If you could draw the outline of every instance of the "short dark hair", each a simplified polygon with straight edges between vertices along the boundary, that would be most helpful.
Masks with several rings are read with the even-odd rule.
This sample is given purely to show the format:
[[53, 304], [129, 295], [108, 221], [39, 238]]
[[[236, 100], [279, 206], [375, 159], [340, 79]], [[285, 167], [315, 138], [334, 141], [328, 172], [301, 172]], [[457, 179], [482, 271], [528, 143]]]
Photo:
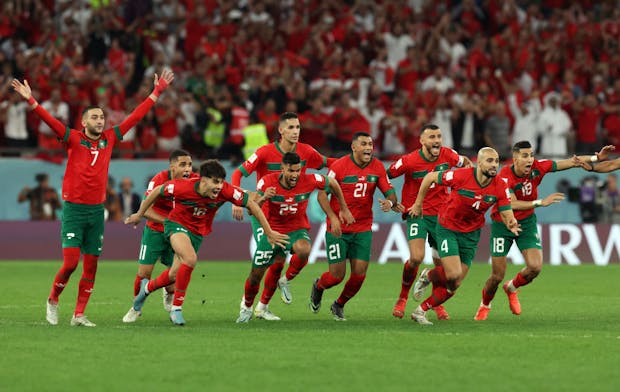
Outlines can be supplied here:
[[279, 116], [279, 124], [286, 121], [286, 120], [293, 119], [298, 119], [298, 117], [297, 113], [291, 112], [285, 112]]
[[35, 175], [35, 179], [37, 183], [40, 183], [45, 181], [48, 179], [48, 175], [45, 173], [39, 173]]
[[200, 165], [199, 173], [201, 177], [206, 177], [214, 179], [223, 179], [226, 177], [226, 173], [225, 169], [219, 161], [215, 159], [209, 159], [205, 161]]
[[352, 142], [353, 142], [359, 138], [362, 137], [371, 137], [371, 135], [369, 133], [365, 132], [357, 132], [353, 134], [352, 138]]
[[421, 127], [420, 134], [421, 135], [423, 134], [425, 130], [429, 129], [430, 130], [437, 130], [441, 129], [437, 125], [429, 123], [430, 124], [425, 124]]
[[532, 148], [532, 146], [530, 142], [528, 141], [520, 141], [514, 144], [512, 149], [513, 153], [517, 153], [522, 149]]
[[100, 107], [95, 105], [89, 105], [84, 108], [82, 112], [82, 117], [84, 117], [88, 112], [89, 111], [93, 109], [101, 109], [102, 111], [104, 110]]
[[184, 156], [190, 156], [191, 158], [191, 154], [185, 150], [179, 149], [175, 149], [170, 153], [169, 160], [170, 163], [177, 160], [179, 157]]
[[288, 152], [283, 155], [282, 162], [284, 164], [291, 165], [300, 164], [301, 162], [300, 156], [296, 153], [292, 152]]

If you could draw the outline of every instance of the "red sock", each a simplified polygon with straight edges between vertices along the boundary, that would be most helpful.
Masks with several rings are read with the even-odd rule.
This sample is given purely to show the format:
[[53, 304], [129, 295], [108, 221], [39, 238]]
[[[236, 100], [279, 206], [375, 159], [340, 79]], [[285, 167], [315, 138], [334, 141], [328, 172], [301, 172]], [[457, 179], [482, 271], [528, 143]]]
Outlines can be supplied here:
[[323, 273], [320, 278], [317, 284], [317, 287], [322, 290], [327, 289], [336, 285], [340, 283], [343, 279], [344, 278], [338, 278], [334, 276], [328, 271], [324, 273]]
[[83, 262], [83, 273], [78, 288], [78, 296], [74, 315], [79, 317], [83, 315], [94, 287], [95, 279], [97, 268], [98, 256], [85, 254]]
[[150, 293], [159, 289], [167, 286], [175, 282], [170, 279], [170, 267], [161, 273], [158, 277], [153, 280], [149, 281], [146, 288], [149, 294]]
[[293, 280], [299, 273], [308, 263], [308, 259], [303, 259], [299, 258], [296, 254], [293, 254], [290, 260], [289, 265], [286, 271], [285, 275], [288, 280]]
[[76, 247], [69, 248], [63, 248], [63, 264], [56, 275], [53, 283], [49, 297], [49, 300], [54, 303], [58, 303], [58, 298], [64, 289], [71, 275], [78, 265], [80, 256], [80, 249]]
[[260, 301], [264, 304], [268, 304], [270, 301], [277, 287], [277, 283], [280, 277], [284, 264], [282, 263], [273, 263], [267, 270], [264, 280], [264, 285], [263, 290]]
[[399, 295], [400, 298], [407, 298], [409, 294], [411, 287], [414, 282], [418, 272], [419, 265], [411, 266], [409, 260], [405, 263], [404, 263], [402, 275], [401, 291]]
[[447, 281], [447, 280], [443, 266], [436, 266], [436, 267], [429, 271], [428, 276], [429, 280], [435, 285], [437, 286], [446, 287]]
[[172, 305], [179, 308], [183, 305], [185, 298], [185, 294], [188, 286], [191, 279], [191, 275], [193, 271], [193, 267], [191, 267], [185, 264], [181, 264], [177, 273], [175, 285], [175, 289], [173, 303]]
[[360, 289], [365, 279], [365, 274], [356, 275], [352, 273], [349, 278], [344, 287], [342, 292], [336, 301], [339, 305], [343, 306], [354, 296], [355, 296]]
[[496, 290], [497, 288], [491, 292], [487, 292], [483, 287], [482, 292], [482, 301], [483, 305], [488, 306], [486, 307], [490, 306], [491, 302], [493, 299], [496, 293]]
[[445, 287], [441, 287], [437, 286], [433, 290], [431, 294], [421, 305], [422, 309], [426, 311], [442, 304], [454, 295], [454, 293], [448, 291]]
[[245, 305], [250, 308], [253, 304], [256, 296], [260, 288], [260, 283], [255, 285], [251, 285], [250, 280], [251, 279], [247, 278], [245, 283], [244, 294], [244, 299]]
[[143, 278], [138, 274], [137, 274], [135, 279], [134, 282], [134, 297], [137, 296], [140, 290], [140, 283]]
[[527, 280], [522, 276], [521, 272], [519, 272], [512, 281], [513, 286], [516, 288], [527, 285], [527, 284], [531, 282]]

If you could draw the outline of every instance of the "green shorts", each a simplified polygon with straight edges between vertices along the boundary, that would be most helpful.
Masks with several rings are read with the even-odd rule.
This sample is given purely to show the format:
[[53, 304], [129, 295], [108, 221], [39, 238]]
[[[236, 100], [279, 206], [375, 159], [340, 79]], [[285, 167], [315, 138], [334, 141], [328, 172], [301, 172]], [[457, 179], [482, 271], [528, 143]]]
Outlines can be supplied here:
[[196, 234], [192, 232], [184, 226], [166, 219], [164, 222], [164, 236], [167, 241], [170, 242], [170, 238], [172, 234], [178, 233], [182, 233], [186, 234], [189, 238], [191, 242], [193, 248], [196, 253], [197, 254], [203, 240], [203, 236]]
[[173, 251], [170, 243], [163, 232], [159, 232], [145, 226], [143, 231], [138, 261], [141, 265], [154, 265], [158, 259], [162, 262], [161, 263], [168, 267], [172, 266], [174, 252]]
[[501, 257], [507, 255], [514, 240], [521, 251], [528, 249], [542, 249], [540, 237], [538, 232], [536, 215], [534, 214], [524, 219], [519, 221], [522, 230], [519, 236], [514, 235], [502, 222], [493, 221], [491, 227], [490, 245], [492, 257]]
[[364, 231], [366, 232], [352, 233], [344, 233], [338, 238], [331, 233], [327, 231], [325, 237], [326, 244], [328, 263], [333, 264], [345, 261], [348, 259], [351, 260], [356, 259], [369, 262], [370, 258], [372, 237], [372, 231]]
[[76, 247], [80, 248], [82, 254], [86, 254], [99, 256], [102, 250], [104, 229], [104, 204], [89, 205], [73, 203], [65, 201], [63, 205], [63, 213], [61, 225], [61, 239], [63, 248], [67, 248]]
[[466, 233], [457, 232], [446, 228], [437, 223], [436, 235], [439, 241], [438, 252], [440, 257], [442, 258], [450, 256], [459, 256], [462, 263], [470, 267], [474, 258], [479, 240], [480, 236], [480, 229]]
[[431, 247], [436, 248], [437, 241], [436, 240], [436, 234], [437, 216], [425, 215], [421, 217], [413, 218], [407, 215], [406, 223], [407, 231], [407, 240], [409, 241], [415, 239], [427, 239]]
[[287, 251], [293, 253], [292, 250], [294, 244], [299, 240], [304, 240], [310, 243], [311, 239], [307, 230], [305, 229], [301, 229], [286, 233], [289, 237], [289, 243], [285, 248], [281, 247], [272, 247], [268, 240], [267, 236], [261, 235], [257, 243], [257, 247], [252, 260], [253, 267], [259, 268], [262, 267], [266, 267], [272, 264], [276, 255], [285, 255]]

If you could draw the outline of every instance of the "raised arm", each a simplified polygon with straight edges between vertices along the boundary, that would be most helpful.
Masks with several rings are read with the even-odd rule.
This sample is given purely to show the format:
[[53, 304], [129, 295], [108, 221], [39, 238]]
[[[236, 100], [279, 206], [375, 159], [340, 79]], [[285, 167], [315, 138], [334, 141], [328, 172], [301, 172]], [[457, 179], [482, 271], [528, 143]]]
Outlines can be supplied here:
[[581, 163], [576, 161], [574, 157], [567, 159], [556, 161], [556, 171], [561, 171], [575, 167], [583, 167], [589, 170], [588, 166], [597, 166], [601, 164], [591, 165], [594, 163], [604, 161], [608, 159], [610, 153], [615, 150], [615, 146], [609, 145], [603, 147], [600, 151], [591, 156], [577, 156], [576, 158], [583, 163]]
[[68, 128], [67, 126], [55, 118], [40, 105], [37, 102], [32, 95], [32, 91], [27, 80], [22, 83], [14, 78], [11, 84], [15, 91], [21, 95], [23, 99], [27, 100], [30, 107], [35, 113], [38, 116], [51, 128], [58, 138], [63, 139]]
[[154, 88], [151, 94], [135, 109], [132, 112], [119, 126], [120, 132], [123, 136], [132, 128], [144, 117], [155, 103], [160, 95], [174, 79], [174, 75], [172, 71], [168, 69], [164, 69], [159, 78], [157, 74], [154, 75]]

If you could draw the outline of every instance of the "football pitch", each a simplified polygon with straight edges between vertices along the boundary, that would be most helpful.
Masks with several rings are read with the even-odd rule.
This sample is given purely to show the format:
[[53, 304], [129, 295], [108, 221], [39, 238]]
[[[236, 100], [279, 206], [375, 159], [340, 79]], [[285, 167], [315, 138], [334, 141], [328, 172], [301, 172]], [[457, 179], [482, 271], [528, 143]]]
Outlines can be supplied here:
[[[131, 304], [136, 262], [100, 262], [96, 286], [86, 313], [97, 328], [69, 327], [69, 322], [74, 305], [81, 266], [74, 274], [60, 300], [60, 324], [54, 328], [45, 322], [45, 302], [54, 275], [61, 262], [0, 262], [0, 274], [3, 278], [0, 323], [0, 391], [264, 391], [464, 391], [616, 391], [620, 386], [620, 291], [618, 287], [619, 266], [545, 266], [539, 279], [521, 291], [522, 316], [511, 315], [505, 294], [499, 289], [487, 322], [474, 322], [473, 316], [480, 302], [480, 292], [491, 266], [476, 263], [457, 294], [445, 305], [452, 319], [437, 322], [433, 313], [428, 314], [434, 326], [422, 327], [408, 318], [416, 303], [410, 299], [405, 319], [395, 319], [390, 313], [400, 288], [401, 264], [372, 265], [360, 293], [345, 306], [346, 322], [333, 321], [328, 307], [339, 294], [344, 283], [325, 292], [319, 314], [310, 313], [307, 302], [312, 280], [327, 268], [324, 262], [308, 266], [291, 285], [294, 298], [292, 305], [282, 304], [277, 291], [269, 308], [283, 320], [275, 322], [252, 319], [248, 325], [235, 324], [249, 263], [235, 262], [201, 262], [194, 271], [184, 307], [185, 327], [173, 327], [164, 311], [160, 293], [149, 296], [140, 319], [134, 324], [122, 324], [121, 319]], [[510, 266], [506, 277], [512, 277], [519, 267]]]

